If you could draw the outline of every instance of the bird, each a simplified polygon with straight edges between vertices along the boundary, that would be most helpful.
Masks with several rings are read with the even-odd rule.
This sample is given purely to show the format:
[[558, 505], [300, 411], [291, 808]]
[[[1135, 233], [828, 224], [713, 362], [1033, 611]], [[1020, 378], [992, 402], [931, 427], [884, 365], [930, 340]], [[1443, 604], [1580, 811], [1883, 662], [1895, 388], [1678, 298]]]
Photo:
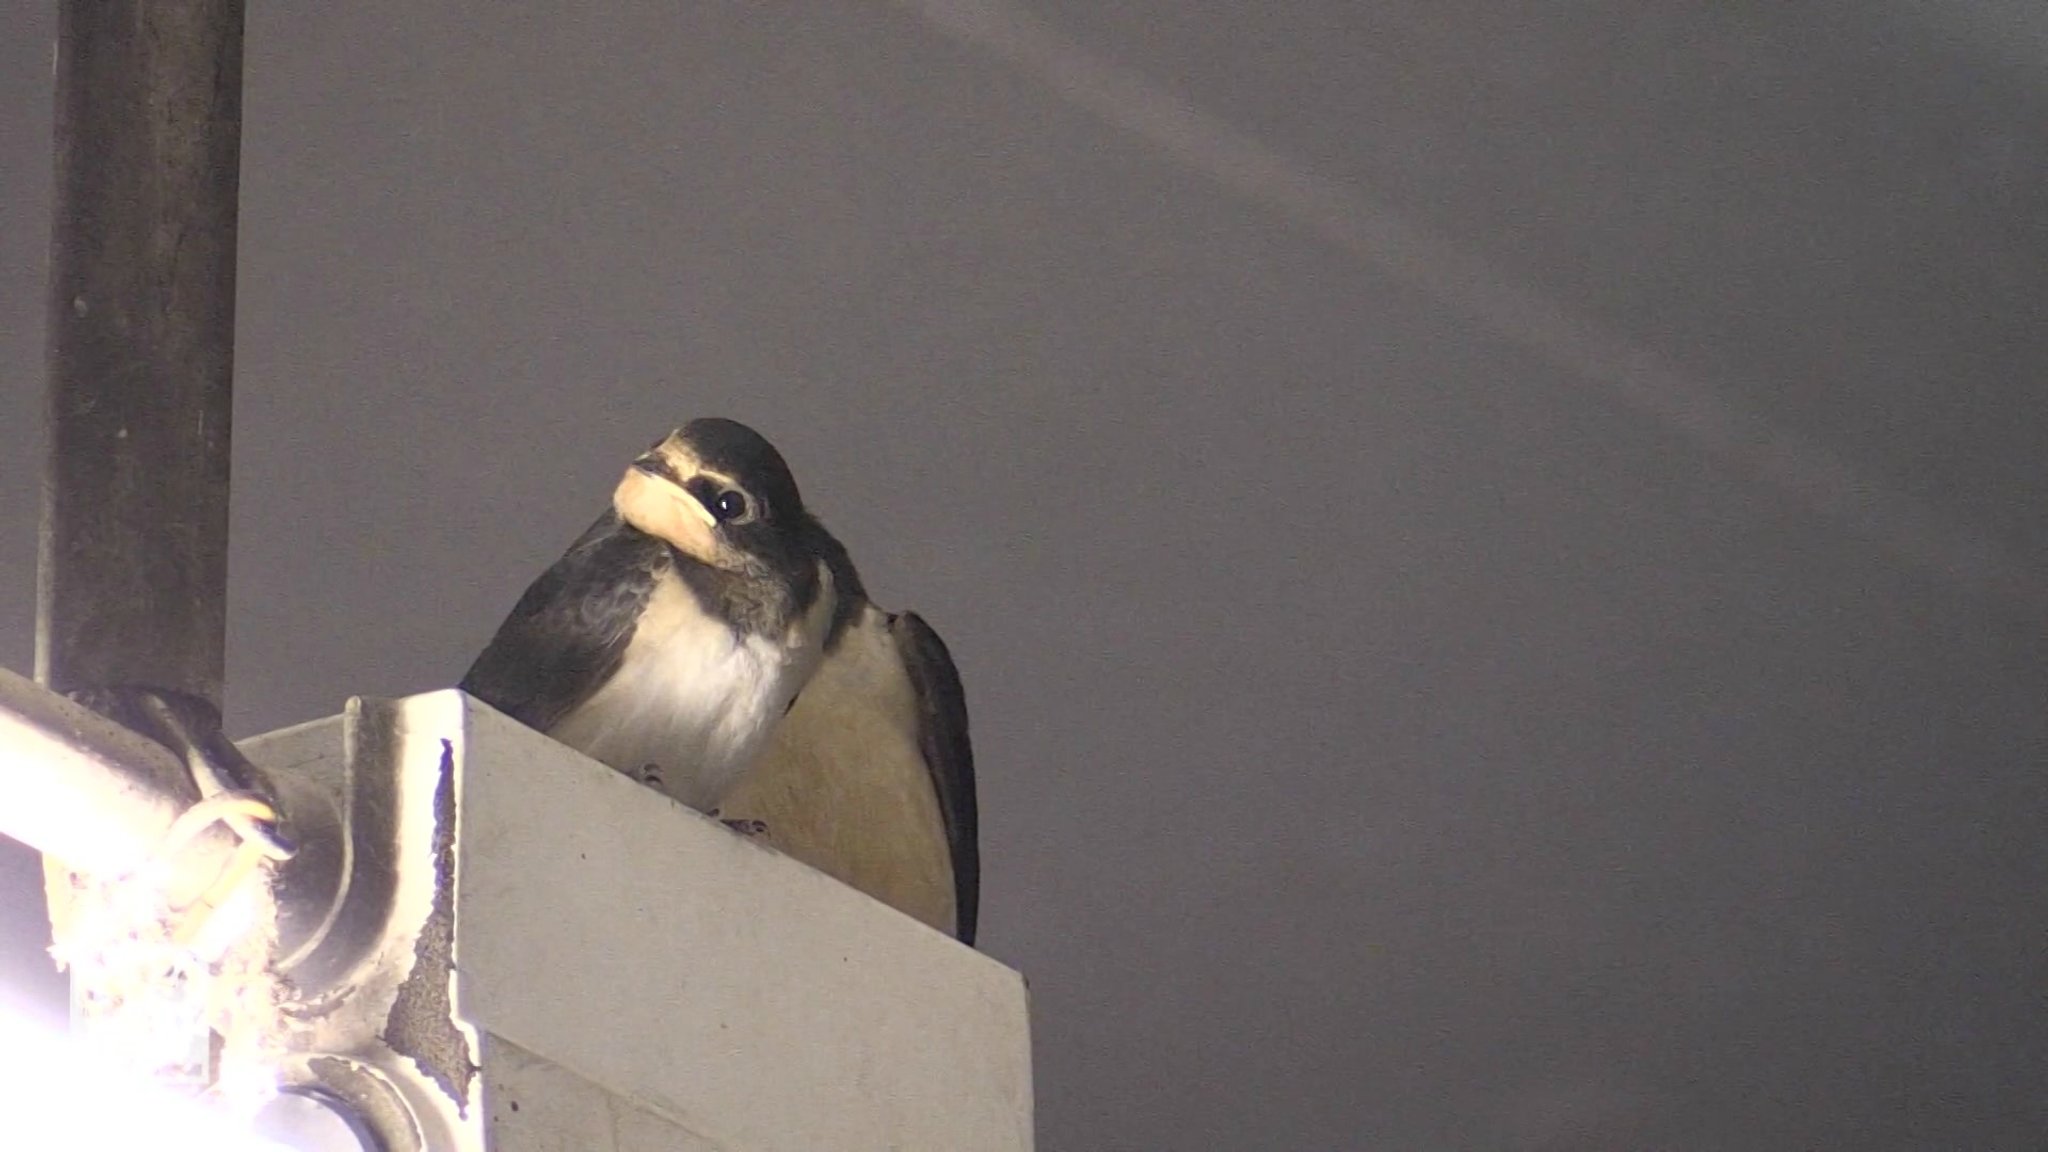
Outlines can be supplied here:
[[605, 512], [523, 594], [457, 686], [486, 705], [971, 946], [976, 932], [980, 875], [974, 765], [961, 679], [945, 643], [916, 613], [890, 613], [873, 605], [847, 550], [807, 508], [785, 459], [764, 437], [743, 423], [716, 417], [695, 419], [666, 435], [628, 465]]
[[615, 487], [610, 507], [527, 589], [458, 685], [469, 694], [520, 722], [706, 813], [751, 762], [818, 663], [831, 632], [844, 627], [854, 602], [839, 595], [827, 555], [843, 552], [807, 511], [785, 460], [758, 432], [731, 420], [701, 418], [673, 431], [632, 461]]

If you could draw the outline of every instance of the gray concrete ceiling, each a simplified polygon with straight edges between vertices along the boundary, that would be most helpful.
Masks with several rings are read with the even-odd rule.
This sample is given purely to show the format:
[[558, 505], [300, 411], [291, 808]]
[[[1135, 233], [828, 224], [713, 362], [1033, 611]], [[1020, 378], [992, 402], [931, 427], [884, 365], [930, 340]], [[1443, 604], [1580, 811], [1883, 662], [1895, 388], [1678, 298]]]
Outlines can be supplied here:
[[[953, 2], [609, 7], [365, 2], [255, 9], [249, 16], [231, 640], [231, 724], [248, 733], [335, 711], [348, 694], [399, 694], [452, 683], [522, 587], [588, 520], [625, 455], [692, 414], [737, 415], [775, 438], [886, 604], [918, 607], [948, 638], [966, 674], [983, 774], [986, 949], [1030, 974], [1036, 1002], [1042, 1146], [1051, 1149], [2019, 1147], [2041, 1131], [2048, 728], [2048, 417], [2048, 24], [2025, 3], [1729, 4]], [[0, 662], [26, 669], [31, 648], [51, 5], [14, 3], [0, 53], [0, 492]], [[0, 975], [31, 996], [34, 941], [18, 929]], [[13, 922], [34, 921], [17, 852]]]

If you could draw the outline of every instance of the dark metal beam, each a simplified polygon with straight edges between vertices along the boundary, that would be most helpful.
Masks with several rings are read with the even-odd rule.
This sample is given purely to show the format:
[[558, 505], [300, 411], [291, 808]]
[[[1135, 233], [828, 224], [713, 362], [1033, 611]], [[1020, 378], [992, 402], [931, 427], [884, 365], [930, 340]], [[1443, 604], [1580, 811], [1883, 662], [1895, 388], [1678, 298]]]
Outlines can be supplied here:
[[38, 597], [37, 677], [60, 692], [90, 686], [143, 685], [220, 705], [224, 666], [226, 559], [244, 0], [61, 0], [55, 87], [55, 180], [47, 338], [47, 448]]

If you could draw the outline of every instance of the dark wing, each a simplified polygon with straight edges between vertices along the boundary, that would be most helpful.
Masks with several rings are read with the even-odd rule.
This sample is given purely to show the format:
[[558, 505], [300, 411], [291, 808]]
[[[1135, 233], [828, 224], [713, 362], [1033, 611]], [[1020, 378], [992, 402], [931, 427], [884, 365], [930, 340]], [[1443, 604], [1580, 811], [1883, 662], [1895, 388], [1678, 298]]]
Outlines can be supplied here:
[[867, 599], [863, 581], [845, 548], [815, 517], [808, 517], [803, 531], [810, 547], [824, 562], [832, 577], [836, 601], [824, 646], [827, 653], [835, 649], [846, 629], [862, 611]]
[[542, 733], [587, 699], [617, 670], [666, 553], [659, 542], [628, 527], [609, 510], [528, 588], [459, 684], [460, 689]]
[[973, 758], [963, 688], [948, 650], [938, 635], [916, 613], [904, 612], [890, 616], [890, 625], [919, 704], [919, 745], [937, 794], [949, 845], [956, 892], [958, 939], [971, 945], [976, 934], [979, 890], [978, 816]]

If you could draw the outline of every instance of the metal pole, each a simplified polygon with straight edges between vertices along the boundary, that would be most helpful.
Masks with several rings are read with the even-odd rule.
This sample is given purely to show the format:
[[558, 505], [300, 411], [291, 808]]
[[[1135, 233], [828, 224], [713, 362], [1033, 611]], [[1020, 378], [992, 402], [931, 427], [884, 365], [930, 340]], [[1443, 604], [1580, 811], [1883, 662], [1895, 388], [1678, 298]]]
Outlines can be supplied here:
[[117, 685], [143, 686], [221, 705], [224, 662], [226, 558], [244, 0], [61, 0], [55, 87], [55, 184], [48, 322], [47, 452], [38, 590], [37, 678], [58, 691]]

